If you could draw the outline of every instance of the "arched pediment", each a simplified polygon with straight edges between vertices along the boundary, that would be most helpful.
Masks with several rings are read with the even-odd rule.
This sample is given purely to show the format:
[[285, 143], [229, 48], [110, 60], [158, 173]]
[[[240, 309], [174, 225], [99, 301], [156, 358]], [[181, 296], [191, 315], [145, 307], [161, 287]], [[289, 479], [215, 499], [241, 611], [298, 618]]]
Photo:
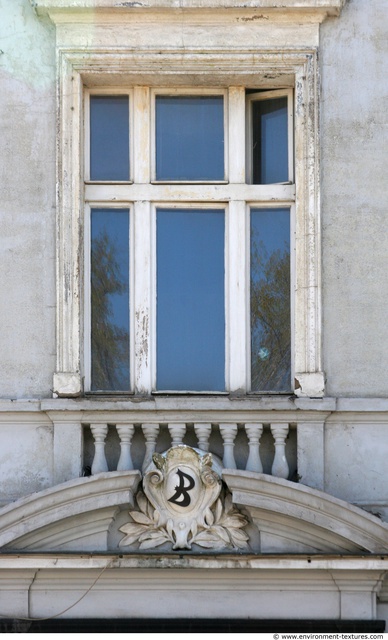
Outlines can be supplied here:
[[[223, 479], [232, 495], [233, 503], [251, 522], [247, 529], [250, 540], [249, 553], [388, 553], [388, 525], [369, 513], [326, 494], [299, 484], [261, 474], [236, 470], [223, 470]], [[137, 470], [99, 474], [89, 478], [81, 478], [32, 495], [9, 505], [0, 510], [0, 551], [76, 551], [89, 552], [118, 551], [120, 542], [123, 538], [120, 528], [128, 521], [128, 512], [133, 506], [141, 475]], [[193, 544], [192, 553], [203, 553], [204, 549], [197, 548]], [[127, 547], [126, 553], [131, 553], [132, 549]]]
[[253, 522], [259, 530], [261, 535], [260, 549], [262, 553], [282, 552], [287, 553], [305, 552], [318, 553], [350, 553], [357, 552], [386, 553], [388, 549], [388, 525], [369, 513], [346, 502], [301, 484], [294, 483], [267, 475], [243, 471], [224, 470], [223, 477], [232, 493], [234, 503], [248, 512]]

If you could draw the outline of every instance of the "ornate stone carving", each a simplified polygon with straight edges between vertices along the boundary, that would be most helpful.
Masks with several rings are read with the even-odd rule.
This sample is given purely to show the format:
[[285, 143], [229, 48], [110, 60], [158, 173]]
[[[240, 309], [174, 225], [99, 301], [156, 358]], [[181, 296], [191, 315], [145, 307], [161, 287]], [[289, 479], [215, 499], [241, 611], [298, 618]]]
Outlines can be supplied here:
[[191, 549], [192, 544], [211, 549], [248, 549], [248, 536], [243, 529], [249, 522], [233, 505], [231, 495], [223, 491], [221, 479], [212, 455], [183, 445], [179, 445], [171, 448], [163, 454], [154, 453], [152, 462], [143, 478], [143, 491], [139, 491], [136, 497], [138, 508], [130, 511], [131, 521], [121, 527], [120, 531], [126, 534], [120, 542], [120, 546], [127, 546], [137, 542], [142, 550], [154, 548], [169, 542], [173, 549]]

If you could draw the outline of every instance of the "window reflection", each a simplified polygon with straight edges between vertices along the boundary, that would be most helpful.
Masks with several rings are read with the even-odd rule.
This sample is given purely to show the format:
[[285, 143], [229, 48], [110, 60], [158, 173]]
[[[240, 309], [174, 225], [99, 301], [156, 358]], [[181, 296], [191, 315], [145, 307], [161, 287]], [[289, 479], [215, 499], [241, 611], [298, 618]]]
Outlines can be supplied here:
[[130, 386], [129, 377], [129, 211], [125, 209], [92, 209], [91, 216], [91, 370], [92, 390], [128, 391]]
[[251, 391], [291, 391], [291, 328], [290, 305], [290, 248], [289, 244], [290, 226], [290, 209], [251, 209], [251, 290], [250, 295], [251, 317]]
[[267, 184], [285, 182], [289, 181], [288, 158], [288, 132], [287, 121], [288, 117], [287, 102], [287, 97], [277, 98], [278, 99], [258, 100], [252, 102], [252, 150], [252, 167], [253, 171], [252, 180], [254, 184]]

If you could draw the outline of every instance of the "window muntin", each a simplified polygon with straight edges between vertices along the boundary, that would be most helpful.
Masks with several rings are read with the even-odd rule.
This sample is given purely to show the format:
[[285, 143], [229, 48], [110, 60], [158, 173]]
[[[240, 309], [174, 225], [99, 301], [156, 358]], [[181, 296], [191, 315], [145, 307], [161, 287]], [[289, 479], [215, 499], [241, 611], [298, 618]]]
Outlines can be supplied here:
[[130, 177], [130, 143], [129, 110], [129, 95], [90, 95], [90, 180], [97, 181], [128, 181]]
[[225, 391], [225, 338], [224, 253], [225, 217], [223, 209], [166, 209], [158, 208], [156, 213], [157, 239], [157, 276], [157, 390], [172, 390]]
[[107, 208], [92, 207], [90, 213], [90, 246], [91, 250], [90, 267], [90, 343], [91, 391], [128, 391], [130, 387], [129, 356], [129, 314], [130, 310], [129, 289], [129, 209]]
[[160, 181], [220, 181], [225, 179], [224, 158], [224, 97], [219, 95], [214, 96], [208, 95], [183, 96], [155, 95], [155, 135], [156, 171], [155, 180]]
[[290, 208], [259, 208], [255, 207], [250, 209], [250, 302], [251, 346], [251, 391], [286, 392], [291, 390], [291, 302], [290, 298], [291, 288], [290, 247]]
[[[131, 109], [135, 124], [132, 138], [133, 152], [132, 172], [139, 182], [125, 185], [108, 185], [104, 182], [89, 184], [86, 189], [87, 200], [101, 203], [105, 200], [132, 203], [134, 229], [143, 229], [134, 246], [134, 255], [144, 252], [140, 272], [137, 258], [134, 262], [131, 276], [135, 291], [134, 299], [142, 305], [138, 316], [137, 306], [132, 306], [133, 311], [130, 320], [134, 333], [130, 354], [132, 389], [136, 394], [140, 378], [137, 371], [140, 343], [136, 317], [144, 316], [150, 329], [144, 339], [148, 344], [148, 356], [144, 352], [140, 388], [149, 391], [206, 392], [213, 389], [220, 392], [243, 388], [254, 393], [269, 392], [288, 392], [292, 389], [290, 384], [270, 389], [272, 385], [260, 387], [250, 375], [249, 306], [249, 244], [248, 233], [246, 246], [241, 246], [241, 232], [245, 227], [245, 204], [254, 201], [253, 209], [260, 208], [270, 201], [285, 201], [288, 206], [293, 205], [295, 191], [276, 184], [270, 188], [251, 185], [249, 157], [252, 149], [251, 140], [252, 125], [249, 114], [252, 98], [270, 96], [279, 92], [246, 93], [240, 88], [231, 100], [232, 92], [206, 89], [202, 92], [207, 96], [223, 95], [225, 106], [229, 101], [229, 111], [224, 108], [225, 167], [232, 162], [235, 166], [234, 152], [244, 167], [244, 150], [240, 139], [236, 148], [236, 114], [242, 132], [247, 122], [246, 147], [248, 186], [244, 184], [234, 170], [236, 184], [206, 186], [207, 181], [199, 182], [191, 187], [175, 185], [172, 189], [168, 184], [152, 180], [155, 169], [155, 124], [151, 125], [148, 135], [148, 122], [155, 122], [155, 97], [169, 95], [165, 90], [136, 89], [125, 92], [133, 96]], [[167, 208], [163, 201], [171, 201], [172, 208], [195, 208], [195, 204], [204, 209], [220, 209], [224, 206], [223, 199], [229, 201], [230, 216], [225, 219], [225, 279], [222, 289], [225, 293], [224, 315], [223, 356], [218, 355], [218, 368], [222, 373], [223, 384], [209, 384], [209, 390], [205, 388], [204, 381], [200, 389], [193, 378], [186, 383], [173, 385], [158, 376], [158, 331], [156, 318], [157, 314], [157, 272], [152, 283], [142, 276], [142, 288], [146, 282], [146, 295], [136, 293], [136, 282], [142, 270], [150, 263], [154, 272], [157, 258], [156, 229], [156, 210]], [[248, 329], [245, 356], [237, 355], [244, 349], [245, 337], [237, 338], [236, 328], [243, 325]], [[292, 158], [292, 145], [288, 126], [288, 150], [290, 177], [293, 173]], [[182, 96], [201, 95], [200, 89], [182, 91]], [[94, 390], [90, 383], [86, 372], [86, 389]], [[148, 223], [147, 205], [147, 201], [152, 212]], [[152, 169], [147, 177], [146, 161]], [[239, 297], [238, 305], [234, 306], [236, 292]], [[181, 90], [174, 90], [172, 94], [180, 96]], [[242, 119], [246, 105], [247, 120]], [[140, 95], [139, 113], [135, 112]], [[245, 302], [241, 294], [242, 290], [246, 292]], [[288, 119], [293, 114], [289, 106]], [[148, 300], [148, 310], [142, 303]], [[280, 91], [283, 96], [292, 92]], [[148, 250], [142, 245], [149, 242]], [[236, 260], [243, 265], [236, 267]], [[149, 148], [143, 144], [149, 142]], [[141, 210], [143, 222], [139, 216]], [[145, 373], [150, 366], [150, 373]]]

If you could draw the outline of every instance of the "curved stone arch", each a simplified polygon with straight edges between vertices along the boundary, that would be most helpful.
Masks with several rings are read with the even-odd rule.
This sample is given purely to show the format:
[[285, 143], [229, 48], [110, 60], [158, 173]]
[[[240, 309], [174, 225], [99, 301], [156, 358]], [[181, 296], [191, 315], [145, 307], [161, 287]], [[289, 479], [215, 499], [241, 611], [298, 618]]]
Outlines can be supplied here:
[[318, 490], [267, 475], [243, 471], [224, 470], [223, 477], [232, 494], [234, 503], [241, 509], [245, 509], [261, 533], [261, 552], [266, 553], [275, 552], [292, 553], [296, 552], [335, 553], [386, 553], [388, 549], [388, 524], [382, 522], [376, 517], [361, 509]]
[[[257, 551], [261, 553], [319, 553], [352, 554], [369, 553], [388, 553], [388, 524], [382, 522], [376, 517], [348, 503], [308, 487], [262, 474], [233, 470], [224, 470], [223, 478], [232, 493], [233, 501], [239, 509], [245, 510], [260, 533], [260, 544]], [[80, 478], [37, 493], [9, 505], [0, 510], [0, 550], [50, 551], [107, 551], [109, 544], [109, 531], [120, 510], [133, 506], [133, 498], [141, 479], [140, 471], [102, 473], [89, 478]]]
[[141, 479], [140, 471], [104, 472], [95, 476], [81, 478], [64, 483], [14, 502], [0, 510], [0, 549], [13, 550], [43, 550], [64, 549], [69, 550], [81, 544], [83, 550], [106, 550], [109, 528], [120, 505], [133, 505], [133, 496]]

